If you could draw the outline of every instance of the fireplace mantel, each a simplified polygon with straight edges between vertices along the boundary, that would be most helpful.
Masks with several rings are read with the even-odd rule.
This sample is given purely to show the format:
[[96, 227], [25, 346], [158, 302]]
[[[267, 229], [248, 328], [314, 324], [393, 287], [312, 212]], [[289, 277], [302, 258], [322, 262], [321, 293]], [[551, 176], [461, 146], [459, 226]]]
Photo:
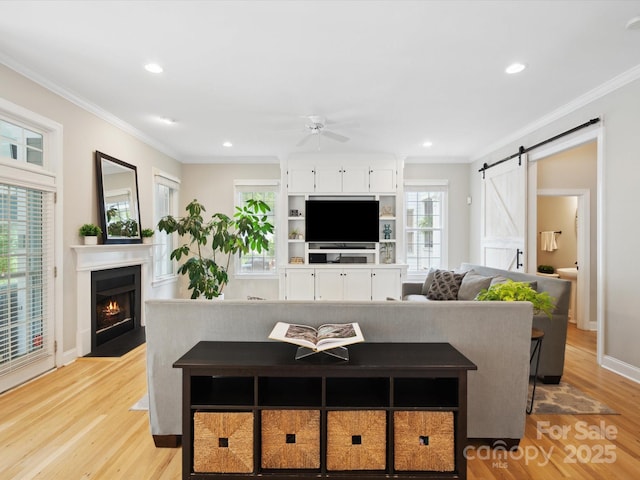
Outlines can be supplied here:
[[[95, 271], [134, 265], [141, 265], [142, 305], [149, 294], [151, 286], [151, 269], [153, 249], [153, 244], [115, 244], [111, 245], [71, 245], [75, 253], [76, 263], [76, 279], [77, 301], [76, 305], [77, 319], [77, 356], [84, 356], [91, 352], [91, 336], [92, 332], [91, 319], [91, 272]], [[141, 314], [141, 324], [144, 325], [144, 308]]]

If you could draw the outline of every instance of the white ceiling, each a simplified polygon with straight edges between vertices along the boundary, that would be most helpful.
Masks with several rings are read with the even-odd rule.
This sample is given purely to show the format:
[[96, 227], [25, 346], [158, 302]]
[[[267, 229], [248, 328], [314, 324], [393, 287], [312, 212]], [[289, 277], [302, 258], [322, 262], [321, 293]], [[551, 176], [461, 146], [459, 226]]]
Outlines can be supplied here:
[[[293, 153], [318, 151], [316, 138], [297, 148], [305, 133], [303, 115], [319, 114], [336, 123], [330, 130], [351, 138], [343, 144], [323, 137], [319, 151], [330, 153], [387, 152], [412, 161], [466, 161], [617, 76], [640, 66], [640, 30], [625, 30], [626, 22], [640, 14], [640, 1], [478, 1], [4, 1], [0, 2], [0, 61], [76, 101], [118, 119], [155, 146], [184, 162], [239, 161], [276, 161]], [[506, 76], [504, 68], [516, 60], [529, 66], [519, 75]], [[161, 75], [149, 74], [142, 66], [153, 60], [165, 68]], [[177, 120], [173, 126], [160, 123], [159, 116]], [[426, 139], [433, 141], [431, 149], [421, 146]], [[234, 143], [232, 149], [221, 146], [224, 140]]]

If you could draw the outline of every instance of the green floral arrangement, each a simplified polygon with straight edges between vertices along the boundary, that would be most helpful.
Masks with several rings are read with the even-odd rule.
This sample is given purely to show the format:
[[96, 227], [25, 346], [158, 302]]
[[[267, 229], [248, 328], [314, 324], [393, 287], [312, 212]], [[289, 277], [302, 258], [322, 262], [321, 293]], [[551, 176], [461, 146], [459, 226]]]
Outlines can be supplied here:
[[153, 236], [154, 234], [154, 230], [149, 228], [146, 228], [141, 230], [141, 236], [144, 238], [149, 238]]
[[102, 232], [101, 228], [94, 224], [84, 224], [79, 228], [79, 232], [80, 236], [98, 236], [102, 234]]
[[528, 282], [517, 282], [507, 278], [507, 282], [495, 284], [483, 290], [477, 295], [476, 299], [482, 301], [527, 301], [532, 303], [535, 314], [542, 312], [551, 318], [552, 313], [555, 308], [554, 299], [550, 296], [548, 292], [538, 292], [531, 287]]

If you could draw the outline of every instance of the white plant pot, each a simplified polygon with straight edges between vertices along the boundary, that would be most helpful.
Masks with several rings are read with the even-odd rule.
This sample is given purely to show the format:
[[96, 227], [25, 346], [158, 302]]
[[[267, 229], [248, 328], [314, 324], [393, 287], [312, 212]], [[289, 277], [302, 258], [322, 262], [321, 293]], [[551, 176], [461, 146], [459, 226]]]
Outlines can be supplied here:
[[84, 236], [84, 244], [87, 245], [97, 245], [97, 241], [98, 237], [96, 236]]
[[142, 243], [145, 244], [152, 244], [153, 242], [153, 238], [151, 237], [142, 237]]

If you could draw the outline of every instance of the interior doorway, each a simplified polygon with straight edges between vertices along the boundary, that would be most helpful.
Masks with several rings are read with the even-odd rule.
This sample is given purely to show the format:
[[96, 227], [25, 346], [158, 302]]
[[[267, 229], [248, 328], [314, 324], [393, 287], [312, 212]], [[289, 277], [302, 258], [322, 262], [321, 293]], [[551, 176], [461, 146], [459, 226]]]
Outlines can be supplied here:
[[550, 145], [548, 148], [530, 153], [529, 160], [527, 209], [528, 213], [527, 257], [528, 271], [534, 272], [538, 264], [538, 253], [537, 248], [540, 231], [537, 224], [537, 209], [539, 195], [556, 197], [571, 196], [577, 197], [576, 246], [576, 259], [578, 263], [577, 293], [576, 297], [580, 299], [577, 308], [577, 318], [581, 328], [597, 331], [597, 350], [598, 362], [602, 364], [603, 331], [602, 290], [600, 273], [601, 245], [602, 206], [599, 201], [602, 197], [601, 186], [598, 180], [602, 171], [602, 129], [598, 128]]
[[[535, 265], [552, 265], [560, 277], [572, 282], [572, 295], [570, 307], [570, 321], [582, 330], [597, 330], [596, 322], [591, 322], [589, 293], [591, 280], [590, 244], [590, 191], [586, 189], [538, 189], [537, 194], [537, 212], [538, 232], [536, 250], [537, 256]], [[551, 231], [555, 237], [553, 246], [543, 244], [543, 235]]]

